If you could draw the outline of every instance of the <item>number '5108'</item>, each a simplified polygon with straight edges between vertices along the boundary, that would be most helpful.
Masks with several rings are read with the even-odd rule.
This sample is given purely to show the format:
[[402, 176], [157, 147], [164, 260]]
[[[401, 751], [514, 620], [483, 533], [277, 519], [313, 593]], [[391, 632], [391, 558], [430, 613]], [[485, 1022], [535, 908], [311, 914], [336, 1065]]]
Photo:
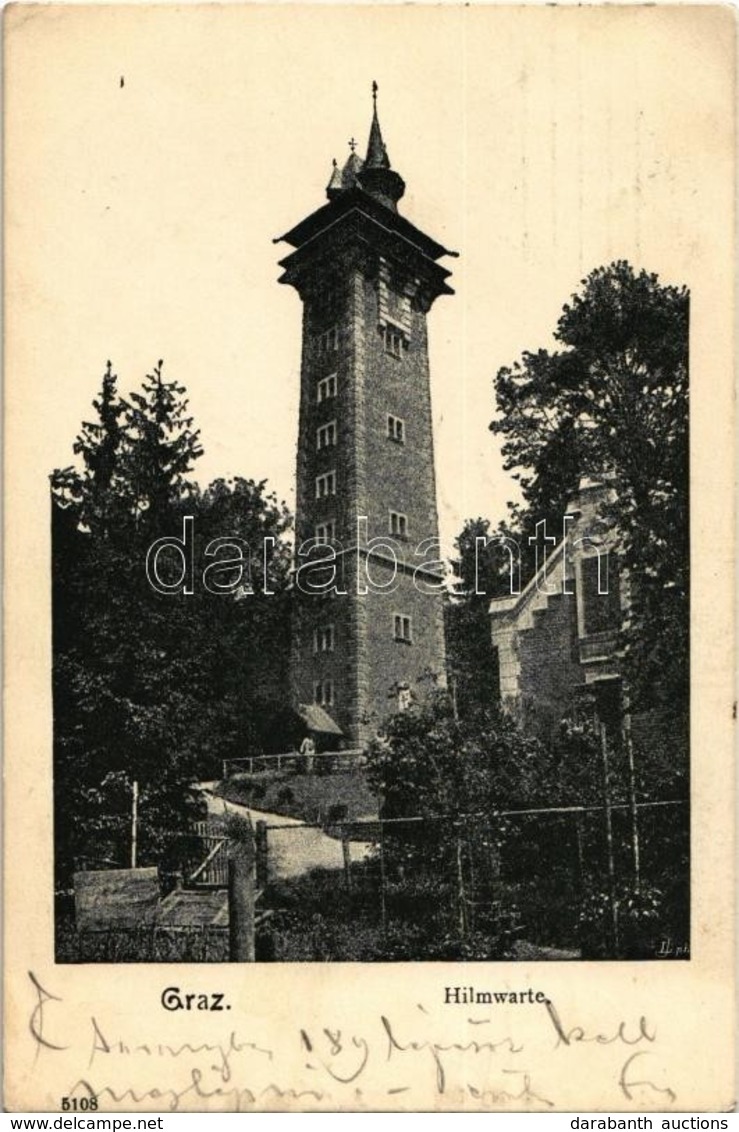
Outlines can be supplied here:
[[63, 1097], [61, 1100], [61, 1107], [63, 1111], [94, 1111], [98, 1109], [98, 1100], [96, 1096], [87, 1097], [84, 1096], [80, 1097]]

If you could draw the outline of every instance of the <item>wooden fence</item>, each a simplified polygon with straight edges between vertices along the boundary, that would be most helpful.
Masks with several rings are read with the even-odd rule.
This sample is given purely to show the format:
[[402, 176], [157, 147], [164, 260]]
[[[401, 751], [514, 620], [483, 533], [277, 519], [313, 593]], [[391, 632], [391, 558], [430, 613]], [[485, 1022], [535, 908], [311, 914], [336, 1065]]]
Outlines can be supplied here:
[[209, 886], [226, 887], [228, 883], [228, 843], [223, 834], [219, 834], [208, 821], [197, 821], [195, 825], [195, 834], [199, 843], [198, 862], [194, 869], [188, 876], [188, 883], [196, 883], [201, 886]]
[[223, 760], [223, 779], [227, 779], [241, 773], [251, 774], [268, 771], [290, 770], [296, 773], [336, 773], [353, 769], [363, 753], [362, 749], [319, 752], [309, 755], [303, 755], [295, 751], [271, 755], [254, 755]]

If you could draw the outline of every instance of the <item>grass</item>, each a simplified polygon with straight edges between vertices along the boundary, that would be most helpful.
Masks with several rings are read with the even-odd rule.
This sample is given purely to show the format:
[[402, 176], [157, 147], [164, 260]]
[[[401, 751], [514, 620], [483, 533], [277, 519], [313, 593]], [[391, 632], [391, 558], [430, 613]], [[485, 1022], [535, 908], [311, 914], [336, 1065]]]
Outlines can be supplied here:
[[364, 774], [360, 769], [328, 775], [315, 775], [295, 774], [288, 771], [237, 775], [221, 782], [213, 792], [218, 796], [237, 804], [313, 823], [334, 820], [352, 821], [362, 818], [376, 818], [378, 813], [377, 799], [371, 792]]
[[228, 962], [228, 932], [221, 929], [167, 931], [150, 927], [126, 930], [83, 932], [78, 931], [71, 916], [58, 917], [56, 932], [56, 963], [169, 963], [174, 962], [203, 963]]

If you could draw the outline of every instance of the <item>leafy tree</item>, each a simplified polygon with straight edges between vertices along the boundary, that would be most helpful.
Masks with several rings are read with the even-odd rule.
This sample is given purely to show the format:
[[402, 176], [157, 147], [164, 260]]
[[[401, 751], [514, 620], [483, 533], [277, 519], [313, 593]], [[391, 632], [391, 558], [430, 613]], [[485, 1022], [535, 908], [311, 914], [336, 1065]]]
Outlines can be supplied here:
[[493, 958], [506, 954], [505, 925], [473, 917], [471, 909], [495, 902], [505, 824], [498, 811], [506, 804], [529, 796], [538, 761], [539, 742], [524, 736], [510, 719], [491, 709], [460, 716], [446, 695], [440, 692], [423, 703], [390, 717], [383, 735], [370, 744], [366, 754], [368, 782], [380, 799], [380, 816], [386, 820], [382, 838], [383, 876], [392, 915], [413, 922], [415, 952], [432, 958], [434, 940], [446, 957], [457, 953], [449, 949], [451, 939], [466, 938], [473, 951], [460, 953], [460, 957]]
[[593, 271], [563, 310], [555, 335], [559, 349], [525, 353], [520, 361], [499, 371], [495, 381], [498, 415], [490, 428], [503, 439], [505, 466], [520, 481], [525, 505], [515, 513], [525, 549], [527, 533], [541, 518], [552, 519], [555, 531], [581, 476], [608, 477], [617, 494], [610, 515], [620, 535], [620, 552], [632, 582], [632, 605], [627, 641], [632, 693], [645, 700], [660, 694], [670, 701], [687, 702], [688, 682], [689, 572], [688, 477], [688, 355], [689, 295], [684, 287], [661, 286], [656, 276], [619, 261]]
[[[467, 958], [492, 958], [504, 955], [510, 942], [505, 914], [517, 905], [535, 941], [587, 947], [588, 954], [609, 955], [609, 885], [603, 810], [605, 768], [598, 729], [590, 719], [565, 720], [547, 745], [521, 731], [511, 719], [493, 708], [457, 718], [449, 701], [440, 694], [435, 700], [391, 717], [384, 733], [367, 750], [367, 777], [380, 799], [384, 825], [382, 846], [387, 903], [398, 890], [400, 906], [393, 909], [396, 918], [405, 920], [411, 907], [415, 954], [425, 954], [432, 940], [462, 935], [474, 950]], [[608, 792], [613, 805], [614, 841], [623, 947], [626, 951], [654, 955], [653, 941], [673, 924], [685, 927], [687, 841], [679, 810], [657, 818], [649, 810], [641, 815], [642, 843], [641, 888], [636, 893], [624, 750], [608, 750]], [[587, 810], [576, 813], [569, 808], [582, 806]]]
[[438, 693], [426, 702], [391, 716], [383, 735], [370, 744], [367, 754], [368, 782], [382, 800], [382, 812], [385, 817], [443, 816], [452, 820], [479, 810], [491, 811], [509, 805], [530, 800], [534, 791], [539, 762], [540, 742], [524, 735], [509, 717], [492, 708], [459, 719], [446, 693]]

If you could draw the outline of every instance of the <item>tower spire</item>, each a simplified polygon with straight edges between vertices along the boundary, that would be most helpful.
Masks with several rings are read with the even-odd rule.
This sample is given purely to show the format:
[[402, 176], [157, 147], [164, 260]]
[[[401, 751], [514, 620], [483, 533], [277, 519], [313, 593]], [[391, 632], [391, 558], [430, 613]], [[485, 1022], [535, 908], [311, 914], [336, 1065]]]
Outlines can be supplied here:
[[392, 170], [389, 157], [382, 135], [377, 109], [378, 84], [373, 79], [372, 88], [373, 112], [364, 167], [358, 179], [365, 191], [394, 211], [397, 211], [397, 201], [404, 195], [405, 185], [398, 173]]
[[378, 86], [374, 79], [372, 85], [373, 112], [365, 164], [365, 168], [390, 168], [390, 162], [383, 139], [377, 111], [377, 100]]

